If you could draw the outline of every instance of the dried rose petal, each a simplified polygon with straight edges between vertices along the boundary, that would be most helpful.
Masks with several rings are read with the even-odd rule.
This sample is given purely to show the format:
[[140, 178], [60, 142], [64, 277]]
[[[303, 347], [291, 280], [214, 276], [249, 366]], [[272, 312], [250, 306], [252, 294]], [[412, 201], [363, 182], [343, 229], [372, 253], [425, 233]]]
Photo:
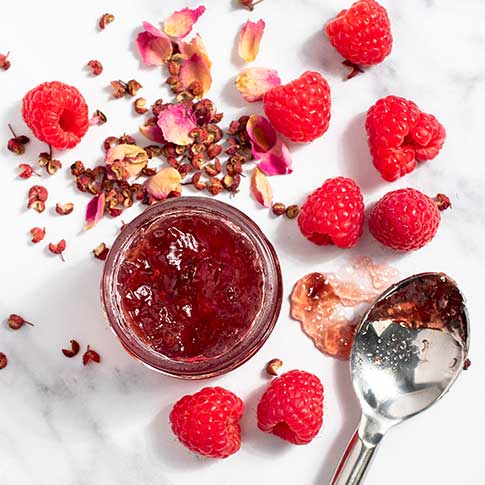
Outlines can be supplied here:
[[201, 90], [200, 97], [204, 96], [210, 88], [212, 83], [212, 77], [210, 71], [210, 66], [202, 55], [198, 54], [193, 54], [183, 65], [180, 71], [179, 79], [182, 84], [183, 88], [188, 89], [194, 83], [200, 83]]
[[166, 141], [171, 142], [177, 145], [190, 145], [193, 141], [189, 135], [196, 126], [195, 120], [192, 111], [182, 104], [177, 104], [175, 105], [171, 105], [165, 110], [160, 113], [158, 119], [158, 124]]
[[86, 221], [85, 230], [91, 229], [93, 227], [97, 224], [104, 214], [106, 202], [106, 197], [104, 191], [100, 195], [93, 197], [87, 206], [86, 213]]
[[67, 245], [66, 241], [63, 239], [56, 244], [52, 243], [49, 243], [48, 248], [50, 252], [54, 254], [59, 255], [62, 261], [65, 262], [63, 255], [63, 251], [65, 250]]
[[167, 198], [170, 193], [175, 192], [181, 193], [181, 180], [182, 178], [180, 173], [177, 169], [170, 167], [161, 169], [156, 175], [149, 178], [145, 183], [145, 187], [149, 195], [156, 200], [163, 200]]
[[71, 214], [74, 208], [74, 204], [72, 203], [60, 204], [62, 203], [56, 203], [55, 209], [58, 214], [61, 215], [66, 215]]
[[32, 235], [32, 243], [36, 244], [43, 240], [45, 236], [46, 232], [45, 228], [35, 227], [30, 230], [30, 234]]
[[271, 186], [266, 176], [255, 166], [251, 178], [251, 190], [254, 197], [259, 203], [265, 207], [271, 207], [272, 203], [273, 195]]
[[240, 31], [238, 47], [239, 56], [247, 62], [251, 62], [255, 60], [259, 52], [260, 44], [265, 27], [265, 22], [261, 19], [256, 23], [249, 20], [247, 21]]
[[174, 38], [181, 39], [187, 36], [191, 31], [194, 25], [202, 14], [205, 12], [206, 8], [204, 6], [200, 6], [195, 9], [186, 8], [175, 12], [165, 20], [163, 28], [165, 33], [169, 36]]
[[100, 363], [101, 359], [99, 354], [97, 352], [90, 348], [89, 344], [87, 347], [87, 351], [83, 354], [83, 365], [85, 366], [91, 361], [95, 362], [96, 363]]
[[139, 128], [139, 131], [147, 138], [152, 141], [159, 143], [164, 144], [167, 142], [164, 138], [161, 130], [159, 126], [157, 125], [144, 125]]
[[100, 75], [103, 71], [103, 67], [100, 61], [96, 60], [90, 60], [87, 65], [91, 70], [92, 75], [96, 76]]
[[75, 340], [70, 340], [71, 348], [72, 349], [61, 349], [61, 350], [65, 357], [71, 358], [75, 356], [79, 353], [80, 347], [79, 343]]
[[102, 243], [101, 243], [92, 251], [95, 258], [99, 259], [104, 261], [108, 255], [109, 249], [104, 242]]
[[[184, 59], [190, 59], [194, 54], [198, 54], [202, 57], [209, 69], [211, 68], [212, 64], [209, 58], [207, 50], [203, 41], [199, 34], [196, 34], [193, 39], [189, 42], [181, 41], [178, 44], [178, 46], [180, 53]], [[180, 74], [180, 68], [178, 74], [176, 75]]]
[[255, 159], [260, 161], [258, 168], [268, 176], [280, 174], [292, 173], [292, 162], [291, 155], [287, 147], [267, 119], [262, 116], [256, 115], [251, 115], [248, 121], [246, 128], [248, 134], [251, 142], [252, 152]]
[[261, 100], [265, 92], [272, 88], [281, 84], [281, 80], [276, 70], [264, 68], [248, 68], [241, 71], [237, 78], [235, 83], [240, 93], [245, 100], [249, 102], [255, 102]]
[[127, 179], [137, 175], [148, 165], [148, 156], [145, 150], [136, 145], [123, 143], [125, 144], [120, 144], [111, 148], [106, 152], [105, 163], [109, 171], [117, 164], [118, 167], [122, 169], [122, 177], [114, 177], [117, 179]]

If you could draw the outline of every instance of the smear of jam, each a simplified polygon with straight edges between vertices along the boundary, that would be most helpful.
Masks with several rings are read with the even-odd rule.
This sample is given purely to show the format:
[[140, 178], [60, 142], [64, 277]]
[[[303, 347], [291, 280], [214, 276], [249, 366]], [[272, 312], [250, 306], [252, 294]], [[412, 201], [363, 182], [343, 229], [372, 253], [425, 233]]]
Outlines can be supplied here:
[[300, 322], [303, 330], [313, 341], [316, 347], [325, 354], [340, 359], [349, 359], [356, 327], [360, 314], [350, 318], [344, 307], [354, 307], [364, 303], [372, 302], [384, 289], [397, 279], [399, 273], [395, 268], [374, 263], [371, 258], [364, 257], [358, 259], [337, 273], [312, 273], [305, 276], [296, 283], [291, 298], [291, 316]]
[[189, 360], [200, 360], [223, 354], [235, 346], [248, 333], [262, 305], [264, 276], [258, 255], [253, 245], [244, 235], [222, 220], [206, 215], [196, 217], [179, 215], [164, 218], [153, 225], [142, 235], [133, 241], [119, 269], [117, 283], [123, 310], [130, 324], [139, 337], [156, 351], [171, 358]]
[[425, 328], [443, 330], [455, 335], [462, 342], [467, 342], [467, 328], [465, 320], [465, 305], [463, 297], [453, 280], [443, 274], [426, 274], [417, 279], [413, 280], [398, 291], [391, 294], [376, 304], [369, 317], [373, 320], [390, 320], [414, 328]]

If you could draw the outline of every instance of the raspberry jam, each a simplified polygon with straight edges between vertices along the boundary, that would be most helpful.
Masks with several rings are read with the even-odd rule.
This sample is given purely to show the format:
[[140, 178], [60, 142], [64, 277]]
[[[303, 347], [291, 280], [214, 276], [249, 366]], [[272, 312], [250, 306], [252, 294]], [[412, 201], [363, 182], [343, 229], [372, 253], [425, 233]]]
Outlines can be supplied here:
[[174, 359], [192, 359], [213, 357], [224, 353], [244, 337], [250, 328], [262, 304], [263, 288], [263, 271], [254, 246], [242, 235], [224, 221], [209, 216], [195, 218], [189, 215], [174, 215], [160, 220], [132, 242], [119, 268], [118, 288], [122, 301], [122, 307], [138, 336], [158, 352]]
[[156, 370], [179, 377], [200, 378], [220, 374], [240, 365], [257, 351], [272, 331], [279, 313], [282, 293], [280, 268], [274, 249], [253, 221], [236, 209], [219, 201], [196, 197], [181, 197], [159, 203], [151, 207], [123, 229], [108, 255], [102, 281], [102, 300], [109, 323], [127, 350], [135, 357]]

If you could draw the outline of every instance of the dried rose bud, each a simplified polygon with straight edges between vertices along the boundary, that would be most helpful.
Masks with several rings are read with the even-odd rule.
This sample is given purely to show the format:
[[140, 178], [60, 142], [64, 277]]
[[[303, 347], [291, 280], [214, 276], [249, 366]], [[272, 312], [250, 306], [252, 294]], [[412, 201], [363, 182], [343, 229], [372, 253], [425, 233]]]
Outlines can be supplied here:
[[10, 314], [7, 320], [7, 323], [10, 328], [14, 330], [18, 330], [19, 329], [25, 324], [26, 324], [30, 326], [35, 326], [30, 322], [26, 321], [23, 317], [17, 314]]
[[284, 204], [282, 203], [274, 203], [272, 207], [272, 213], [276, 216], [280, 216], [286, 213], [286, 208]]
[[134, 104], [134, 108], [135, 112], [139, 114], [143, 114], [147, 112], [149, 110], [144, 106], [146, 105], [146, 101], [144, 98], [140, 97], [135, 100], [133, 104]]
[[299, 207], [296, 205], [291, 205], [286, 208], [286, 217], [290, 219], [295, 219], [297, 216], [299, 212]]
[[67, 245], [65, 240], [63, 239], [56, 244], [52, 243], [49, 243], [48, 248], [50, 252], [54, 254], [59, 255], [62, 261], [65, 262], [63, 255], [63, 251], [65, 250]]
[[11, 67], [11, 63], [8, 59], [10, 52], [7, 52], [7, 54], [0, 54], [0, 69], [6, 71]]
[[24, 179], [28, 179], [29, 178], [33, 175], [40, 176], [40, 174], [34, 170], [34, 168], [29, 164], [19, 164], [18, 168], [20, 169], [19, 177]]
[[74, 204], [72, 203], [60, 204], [62, 203], [56, 203], [55, 209], [58, 214], [61, 215], [66, 215], [71, 214], [74, 208]]
[[62, 169], [62, 163], [58, 160], [54, 159], [50, 159], [52, 160], [49, 160], [46, 166], [46, 170], [49, 175], [54, 175], [61, 167]]
[[112, 136], [110, 136], [104, 140], [103, 145], [104, 150], [107, 151], [111, 148], [119, 144], [119, 138]]
[[202, 173], [203, 172], [196, 172], [192, 177], [191, 182], [195, 189], [201, 191], [199, 190], [204, 190], [207, 186], [207, 182], [201, 181]]
[[269, 375], [274, 376], [278, 376], [277, 372], [279, 368], [283, 365], [283, 362], [279, 359], [276, 358], [269, 361], [266, 366], [266, 371]]
[[105, 260], [108, 254], [109, 250], [109, 249], [104, 242], [102, 243], [101, 243], [92, 251], [95, 258], [99, 259], [103, 261]]
[[104, 30], [106, 26], [114, 21], [115, 19], [114, 15], [107, 13], [105, 13], [100, 19], [98, 23], [100, 29], [103, 30]]
[[80, 175], [85, 169], [84, 163], [80, 161], [76, 161], [70, 166], [71, 174], [76, 177]]
[[31, 240], [34, 244], [38, 243], [44, 239], [46, 232], [45, 228], [35, 227], [30, 230], [30, 234], [32, 235], [32, 240]]
[[130, 80], [129, 80], [127, 84], [127, 91], [129, 95], [133, 97], [134, 96], [137, 94], [138, 90], [142, 88], [143, 87], [139, 82], [134, 79]]
[[124, 96], [127, 92], [127, 84], [120, 80], [115, 80], [110, 83], [113, 89], [113, 97], [118, 99], [124, 97]]
[[92, 75], [96, 76], [100, 75], [103, 71], [103, 67], [100, 61], [96, 60], [90, 60], [87, 65], [91, 70]]
[[79, 353], [80, 349], [80, 347], [79, 343], [75, 340], [70, 340], [71, 348], [69, 349], [61, 349], [62, 352], [65, 357], [71, 358], [75, 356]]
[[0, 369], [1, 369], [5, 368], [8, 364], [8, 360], [6, 355], [4, 353], [0, 352]]
[[100, 363], [101, 359], [100, 355], [97, 352], [90, 348], [89, 344], [86, 351], [83, 356], [83, 365], [85, 366], [91, 361], [95, 362], [96, 363]]

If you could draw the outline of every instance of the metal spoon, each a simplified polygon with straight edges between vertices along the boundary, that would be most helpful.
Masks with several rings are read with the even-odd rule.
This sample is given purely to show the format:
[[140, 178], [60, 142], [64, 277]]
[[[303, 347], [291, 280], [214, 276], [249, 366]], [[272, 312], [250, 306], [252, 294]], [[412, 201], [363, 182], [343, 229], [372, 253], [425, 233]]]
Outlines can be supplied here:
[[389, 429], [428, 408], [442, 397], [449, 389], [463, 369], [469, 347], [469, 324], [463, 296], [452, 279], [441, 273], [425, 273], [410, 277], [392, 286], [377, 299], [362, 319], [357, 331], [353, 345], [351, 359], [351, 368], [353, 387], [362, 408], [361, 423], [350, 441], [330, 485], [357, 485], [362, 483], [380, 441]]

